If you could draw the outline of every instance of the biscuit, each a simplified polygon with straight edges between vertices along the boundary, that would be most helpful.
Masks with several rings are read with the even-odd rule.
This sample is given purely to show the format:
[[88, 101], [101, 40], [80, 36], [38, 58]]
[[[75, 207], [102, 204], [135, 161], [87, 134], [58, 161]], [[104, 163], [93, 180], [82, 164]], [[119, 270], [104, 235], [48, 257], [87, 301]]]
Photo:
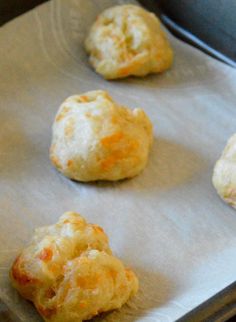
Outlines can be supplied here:
[[220, 197], [226, 202], [235, 208], [236, 208], [236, 134], [234, 134], [228, 141], [226, 146], [220, 158], [216, 163], [213, 174], [213, 184], [217, 191]]
[[62, 215], [57, 224], [50, 226], [37, 229], [33, 239], [27, 248], [25, 248], [15, 261], [10, 272], [10, 277], [13, 285], [23, 297], [32, 302], [45, 321], [56, 322], [78, 322], [89, 319], [100, 313], [119, 308], [132, 296], [138, 291], [138, 281], [136, 276], [130, 269], [126, 269], [120, 260], [113, 256], [109, 246], [107, 237], [101, 227], [92, 224], [88, 224], [79, 214], [72, 212], [68, 212]]
[[94, 69], [106, 79], [113, 79], [126, 77], [130, 75], [139, 76], [144, 76], [150, 73], [160, 73], [171, 67], [173, 59], [173, 52], [165, 34], [161, 27], [160, 21], [154, 14], [149, 12], [138, 6], [132, 5], [120, 5], [108, 9], [101, 13], [93, 24], [85, 41], [85, 48], [89, 56], [89, 60]]
[[54, 166], [67, 177], [78, 181], [117, 180], [133, 177], [142, 171], [146, 165], [153, 135], [151, 122], [143, 110], [138, 108], [132, 110], [126, 107], [116, 104], [106, 91], [92, 91], [81, 95], [70, 96], [60, 107], [55, 119], [53, 126], [52, 144], [50, 150], [50, 158]]

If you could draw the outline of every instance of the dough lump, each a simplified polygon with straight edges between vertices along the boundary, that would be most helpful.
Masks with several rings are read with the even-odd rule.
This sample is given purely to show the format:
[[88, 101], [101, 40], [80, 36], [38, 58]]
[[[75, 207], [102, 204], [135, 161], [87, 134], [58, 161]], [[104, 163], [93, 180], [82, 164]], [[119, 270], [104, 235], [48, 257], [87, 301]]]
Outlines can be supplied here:
[[139, 108], [132, 110], [126, 107], [121, 106], [114, 102], [107, 92], [103, 91], [93, 91], [80, 95], [74, 95], [65, 100], [59, 109], [54, 122], [52, 144], [50, 150], [50, 157], [53, 164], [56, 168], [66, 176], [72, 179], [80, 181], [116, 180], [133, 177], [142, 171], [146, 165], [150, 148], [152, 141], [152, 125], [149, 119], [143, 110]]
[[85, 42], [86, 51], [90, 55], [89, 59], [91, 64], [97, 72], [107, 79], [113, 79], [126, 77], [130, 75], [140, 76], [144, 76], [150, 73], [159, 73], [164, 71], [171, 66], [173, 59], [173, 52], [164, 32], [161, 28], [160, 20], [154, 14], [149, 12], [138, 6], [132, 5], [121, 5], [107, 9], [98, 16], [91, 28]]
[[220, 158], [216, 163], [214, 170], [213, 177], [213, 184], [221, 198], [226, 202], [232, 206], [236, 208], [236, 134], [234, 134], [228, 141], [226, 146]]
[[138, 291], [138, 281], [136, 276], [130, 269], [126, 269], [120, 260], [113, 255], [108, 243], [108, 239], [102, 228], [96, 225], [87, 223], [83, 217], [76, 213], [72, 212], [67, 212], [61, 216], [58, 222], [54, 225], [40, 228], [36, 230], [33, 240], [22, 252], [15, 261], [10, 272], [10, 277], [13, 285], [23, 297], [30, 301], [32, 301], [44, 320], [48, 322], [80, 322], [91, 318], [99, 313], [119, 308], [132, 296]]

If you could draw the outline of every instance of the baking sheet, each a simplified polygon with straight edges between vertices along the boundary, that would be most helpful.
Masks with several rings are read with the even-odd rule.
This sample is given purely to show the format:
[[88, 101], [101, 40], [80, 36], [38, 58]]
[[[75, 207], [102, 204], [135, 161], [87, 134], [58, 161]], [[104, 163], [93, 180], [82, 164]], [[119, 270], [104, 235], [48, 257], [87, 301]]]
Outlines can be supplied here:
[[[83, 42], [86, 32], [98, 13], [105, 8], [126, 1], [106, 0], [53, 0], [14, 20], [0, 29], [0, 93], [1, 97], [0, 114], [0, 297], [23, 322], [42, 321], [31, 305], [20, 298], [9, 285], [8, 274], [9, 267], [18, 252], [29, 240], [35, 227], [54, 223], [64, 211], [73, 210], [80, 212], [91, 222], [101, 225], [108, 234], [115, 254], [136, 271], [140, 280], [140, 290], [137, 296], [121, 309], [96, 319], [96, 321], [137, 322], [174, 321], [234, 281], [236, 269], [236, 212], [218, 198], [211, 183], [212, 169], [223, 148], [228, 137], [236, 131], [236, 71], [176, 39], [169, 35], [175, 54], [173, 69], [161, 75], [154, 75], [141, 79], [133, 78], [117, 81], [106, 81], [92, 71], [83, 48]], [[51, 137], [51, 125], [59, 105], [67, 96], [95, 89], [108, 90], [117, 101], [128, 106], [144, 108], [154, 124], [155, 138], [148, 165], [144, 172], [135, 178], [117, 183], [82, 184], [71, 181], [61, 175], [51, 166], [48, 155]]]

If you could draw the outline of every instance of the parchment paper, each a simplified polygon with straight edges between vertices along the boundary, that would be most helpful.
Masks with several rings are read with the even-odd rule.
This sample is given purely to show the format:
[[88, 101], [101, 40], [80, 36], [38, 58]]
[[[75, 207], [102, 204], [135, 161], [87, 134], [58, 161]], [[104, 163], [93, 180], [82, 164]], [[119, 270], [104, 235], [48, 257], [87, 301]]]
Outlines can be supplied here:
[[[117, 81], [105, 81], [90, 68], [83, 47], [84, 36], [97, 14], [107, 7], [125, 1], [105, 0], [54, 0], [39, 7], [2, 27], [0, 31], [0, 91], [1, 95], [0, 116], [0, 273], [1, 298], [23, 322], [41, 321], [33, 307], [19, 297], [9, 284], [8, 273], [10, 265], [18, 252], [30, 239], [35, 227], [55, 223], [63, 211], [72, 210], [80, 212], [91, 222], [101, 225], [108, 234], [115, 254], [136, 271], [140, 280], [140, 290], [137, 297], [121, 309], [97, 319], [96, 321], [137, 322], [173, 321], [181, 316], [235, 280], [236, 264], [236, 211], [223, 203], [217, 195], [211, 183], [212, 169], [224, 146], [228, 137], [236, 131], [236, 71], [176, 39], [169, 35], [175, 54], [174, 68], [164, 74], [151, 76], [141, 79], [133, 78]], [[95, 89], [106, 89], [119, 102], [131, 107], [143, 107], [151, 119], [155, 129], [155, 140], [148, 165], [144, 172], [133, 179], [115, 183], [84, 184], [73, 182], [59, 174], [51, 165], [48, 157], [53, 119], [60, 103], [69, 95]]]

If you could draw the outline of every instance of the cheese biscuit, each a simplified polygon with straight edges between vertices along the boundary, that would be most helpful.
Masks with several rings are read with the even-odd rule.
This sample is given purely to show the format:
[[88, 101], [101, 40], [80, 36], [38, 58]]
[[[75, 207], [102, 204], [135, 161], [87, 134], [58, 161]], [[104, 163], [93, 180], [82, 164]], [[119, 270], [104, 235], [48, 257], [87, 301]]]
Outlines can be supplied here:
[[59, 220], [57, 224], [50, 226], [37, 229], [34, 238], [28, 247], [24, 249], [14, 262], [10, 272], [10, 277], [13, 285], [23, 297], [32, 302], [45, 321], [52, 322], [80, 322], [91, 318], [99, 313], [119, 308], [132, 296], [138, 291], [138, 280], [134, 273], [129, 269], [125, 268], [121, 261], [113, 255], [108, 243], [108, 239], [102, 228], [96, 225], [87, 223], [79, 214], [72, 212], [66, 212]]
[[140, 173], [146, 165], [153, 137], [152, 130], [152, 125], [149, 119], [143, 110], [139, 108], [132, 110], [128, 108], [117, 104], [112, 99], [106, 91], [92, 91], [81, 95], [75, 95], [68, 98], [61, 106], [56, 116], [53, 126], [52, 144], [50, 150], [50, 158], [54, 166], [67, 177], [78, 181], [115, 180], [130, 178]]
[[132, 5], [121, 5], [107, 9], [99, 15], [90, 30], [85, 42], [85, 48], [89, 56], [89, 60], [94, 69], [106, 79], [113, 79], [126, 77], [131, 75], [138, 76], [144, 76], [150, 73], [160, 73], [171, 67], [173, 59], [173, 52], [166, 36], [161, 27], [160, 21], [154, 14], [149, 12], [138, 6]]
[[234, 134], [229, 140], [220, 158], [216, 163], [214, 170], [213, 177], [213, 184], [217, 191], [220, 197], [226, 202], [232, 206], [236, 208], [236, 134]]

